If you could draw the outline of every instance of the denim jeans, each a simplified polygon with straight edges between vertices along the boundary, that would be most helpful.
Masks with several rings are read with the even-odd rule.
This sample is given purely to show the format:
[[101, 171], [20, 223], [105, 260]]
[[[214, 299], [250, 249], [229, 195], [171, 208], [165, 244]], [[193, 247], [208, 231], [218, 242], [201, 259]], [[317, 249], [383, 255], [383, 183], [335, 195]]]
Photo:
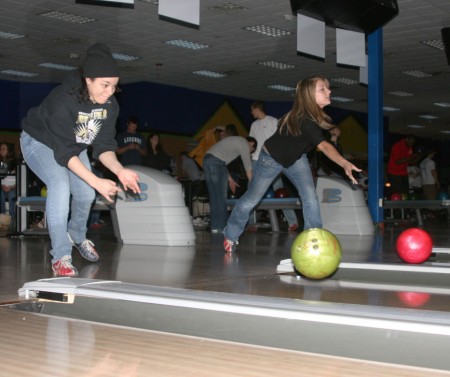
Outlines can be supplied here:
[[[68, 234], [77, 243], [83, 242], [86, 238], [87, 222], [92, 203], [95, 198], [95, 190], [84, 181], [66, 167], [59, 165], [54, 158], [53, 150], [38, 141], [23, 131], [20, 140], [23, 157], [29, 168], [44, 182], [47, 187], [46, 210], [46, 217], [52, 248], [50, 252], [53, 258], [52, 263], [67, 255], [71, 256], [72, 246]], [[78, 157], [87, 168], [91, 169], [86, 149]]]
[[1, 207], [0, 212], [5, 214], [6, 210], [6, 202], [8, 202], [8, 208], [9, 214], [12, 218], [15, 217], [16, 193], [16, 188], [12, 189], [7, 192], [0, 190], [0, 199]]
[[232, 241], [237, 241], [244, 230], [249, 214], [262, 198], [274, 179], [282, 172], [294, 185], [298, 191], [302, 204], [302, 208], [304, 220], [304, 229], [317, 228], [322, 228], [322, 223], [320, 213], [320, 208], [313, 178], [307, 155], [304, 155], [293, 164], [287, 168], [285, 168], [275, 161], [272, 157], [262, 150], [255, 168], [253, 172], [253, 177], [247, 191], [239, 200], [235, 206], [230, 216], [224, 232], [225, 237]]
[[[289, 226], [293, 225], [298, 223], [297, 217], [295, 211], [292, 209], [283, 209], [282, 211], [285, 218]], [[280, 188], [284, 187], [283, 181], [281, 176], [278, 176], [274, 181], [272, 185], [273, 190], [275, 191]], [[250, 213], [249, 218], [248, 225], [253, 226], [257, 225], [256, 224], [255, 220], [256, 216], [254, 209]], [[257, 162], [257, 160], [252, 160], [252, 169], [254, 172]]]
[[211, 230], [217, 230], [222, 232], [227, 222], [228, 214], [226, 202], [227, 197], [228, 177], [228, 170], [224, 161], [210, 154], [206, 154], [203, 161], [203, 168], [209, 196], [210, 212], [211, 220], [210, 224]]

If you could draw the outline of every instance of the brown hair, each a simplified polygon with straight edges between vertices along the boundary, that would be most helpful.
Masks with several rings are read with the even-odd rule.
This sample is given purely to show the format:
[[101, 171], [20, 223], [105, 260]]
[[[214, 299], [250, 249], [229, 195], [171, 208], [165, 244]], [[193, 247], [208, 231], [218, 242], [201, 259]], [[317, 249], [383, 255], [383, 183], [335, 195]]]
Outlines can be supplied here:
[[297, 136], [301, 134], [300, 126], [304, 118], [308, 118], [312, 119], [321, 127], [325, 129], [332, 128], [331, 119], [317, 103], [315, 99], [315, 95], [316, 85], [318, 81], [324, 81], [327, 87], [329, 86], [329, 81], [325, 78], [321, 76], [314, 76], [300, 81], [297, 85], [296, 90], [296, 94], [292, 109], [281, 118], [279, 132], [281, 132], [285, 128], [287, 133]]

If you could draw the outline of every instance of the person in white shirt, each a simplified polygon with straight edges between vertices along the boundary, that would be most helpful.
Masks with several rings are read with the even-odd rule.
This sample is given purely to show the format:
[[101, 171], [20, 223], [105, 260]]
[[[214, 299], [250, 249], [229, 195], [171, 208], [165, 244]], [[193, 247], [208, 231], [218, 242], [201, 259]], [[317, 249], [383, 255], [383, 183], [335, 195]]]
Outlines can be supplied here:
[[420, 164], [420, 167], [422, 179], [423, 194], [425, 200], [434, 200], [437, 198], [437, 194], [440, 188], [440, 186], [437, 174], [435, 161], [433, 159], [436, 154], [436, 150], [431, 150], [423, 160]]
[[[257, 148], [252, 155], [252, 163], [254, 167], [258, 159], [262, 147], [267, 139], [274, 134], [277, 129], [278, 121], [275, 117], [266, 114], [264, 103], [259, 100], [255, 100], [251, 106], [251, 113], [255, 120], [251, 126], [249, 135], [257, 140]], [[288, 224], [288, 231], [296, 231], [298, 228], [298, 222], [296, 214], [293, 209], [283, 209], [283, 214]], [[249, 221], [247, 228], [248, 231], [256, 231], [257, 229], [255, 222], [255, 214], [253, 210], [250, 214]], [[274, 191], [285, 186], [284, 185], [281, 176], [277, 177], [272, 185]]]

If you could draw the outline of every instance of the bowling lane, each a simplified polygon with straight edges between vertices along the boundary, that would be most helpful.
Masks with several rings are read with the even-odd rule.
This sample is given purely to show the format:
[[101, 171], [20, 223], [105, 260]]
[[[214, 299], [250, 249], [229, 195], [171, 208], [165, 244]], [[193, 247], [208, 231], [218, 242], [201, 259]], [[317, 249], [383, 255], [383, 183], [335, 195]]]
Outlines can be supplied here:
[[60, 278], [27, 283], [20, 291], [25, 298], [33, 300], [15, 305], [16, 309], [48, 315], [172, 333], [240, 343], [336, 356], [446, 370], [450, 370], [450, 360], [444, 356], [450, 337], [450, 321], [447, 313], [415, 310], [403, 310], [371, 306], [292, 299], [169, 288], [99, 280]]
[[235, 376], [242, 375], [258, 377], [287, 376], [300, 371], [304, 375], [321, 377], [346, 376], [377, 376], [420, 377], [426, 375], [431, 377], [448, 376], [447, 372], [435, 370], [393, 365], [291, 351], [226, 342], [209, 340], [202, 338], [177, 335], [153, 331], [146, 331], [82, 321], [14, 311], [0, 307], [0, 331], [2, 335], [0, 346], [1, 375], [19, 375], [23, 377], [30, 377], [54, 375], [56, 369], [59, 376], [104, 376], [109, 375], [138, 377], [151, 375], [168, 377], [184, 375], [207, 376]]

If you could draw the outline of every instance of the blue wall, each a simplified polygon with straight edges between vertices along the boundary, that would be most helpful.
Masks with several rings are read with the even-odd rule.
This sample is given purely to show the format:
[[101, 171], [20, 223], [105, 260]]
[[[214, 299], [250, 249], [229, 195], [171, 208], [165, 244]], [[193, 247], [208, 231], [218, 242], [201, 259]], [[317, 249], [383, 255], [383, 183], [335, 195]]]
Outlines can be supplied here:
[[[121, 85], [122, 90], [117, 96], [121, 110], [118, 122], [118, 131], [126, 128], [126, 121], [129, 115], [136, 115], [140, 121], [139, 130], [144, 131], [152, 131], [192, 136], [203, 126], [225, 101], [229, 103], [243, 123], [249, 127], [253, 120], [250, 111], [250, 106], [254, 99], [246, 99], [235, 97], [231, 97], [172, 86], [143, 82], [139, 83]], [[56, 84], [21, 83], [10, 81], [0, 81], [0, 110], [2, 115], [0, 122], [0, 129], [9, 130], [20, 130], [21, 121], [31, 107], [38, 105]], [[291, 102], [266, 102], [267, 113], [279, 118], [293, 106]], [[347, 111], [335, 108], [330, 107], [326, 109], [336, 123], [351, 114]], [[367, 125], [367, 114], [352, 113], [363, 125]]]

